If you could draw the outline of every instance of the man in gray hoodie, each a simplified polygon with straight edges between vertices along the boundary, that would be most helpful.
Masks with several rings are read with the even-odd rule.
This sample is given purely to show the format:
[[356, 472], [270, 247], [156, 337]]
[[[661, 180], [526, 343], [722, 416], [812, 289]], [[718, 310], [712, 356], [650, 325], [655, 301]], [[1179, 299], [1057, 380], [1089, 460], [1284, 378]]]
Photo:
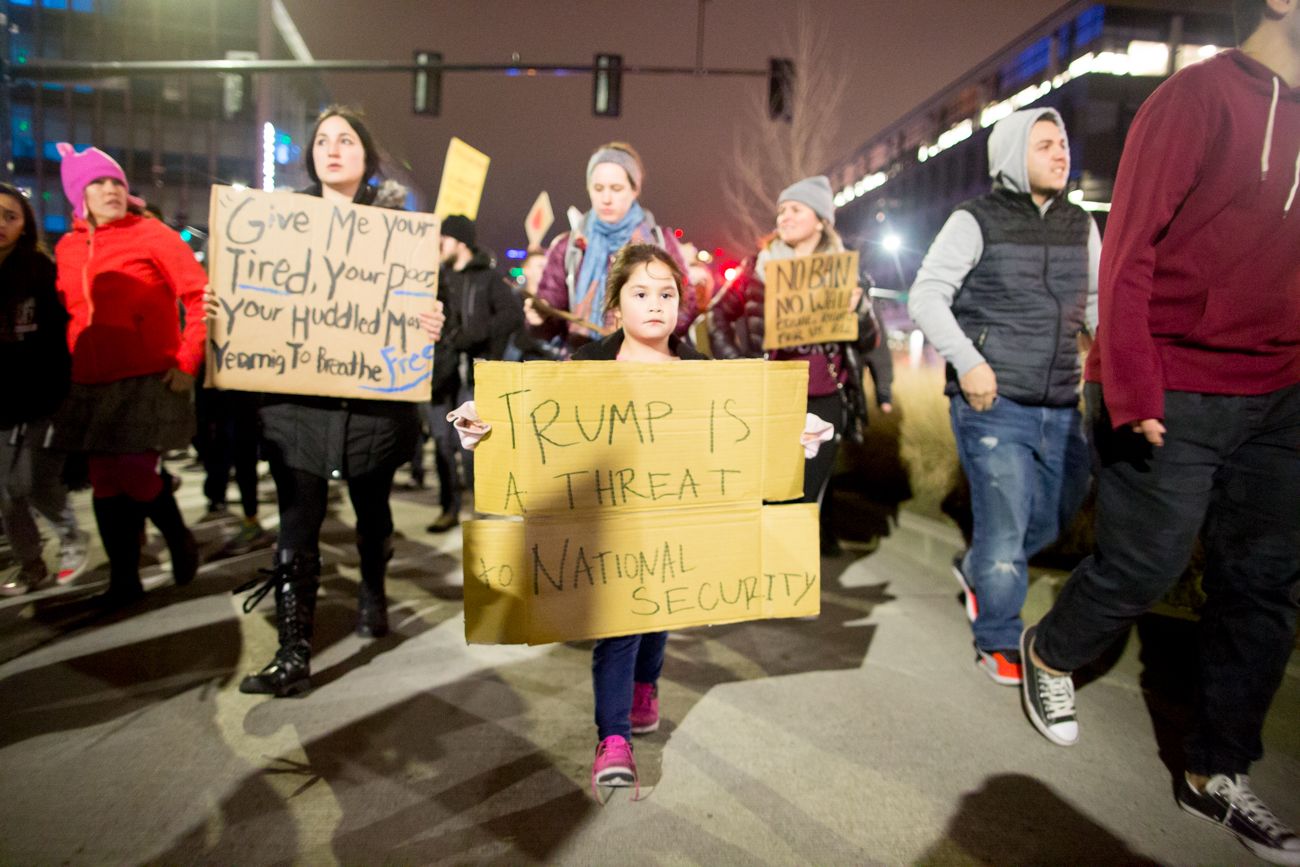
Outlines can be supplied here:
[[1077, 337], [1095, 322], [1100, 238], [1091, 216], [1063, 196], [1069, 177], [1069, 150], [1062, 118], [1053, 108], [1017, 111], [994, 126], [988, 144], [992, 192], [957, 206], [934, 241], [910, 291], [909, 314], [947, 363], [947, 395], [960, 460], [970, 484], [974, 527], [969, 550], [954, 560], [953, 571], [963, 588], [974, 635], [977, 665], [999, 684], [1016, 685], [1021, 681], [1020, 614], [1027, 592], [1027, 559], [1053, 541], [1070, 520], [1086, 492], [1088, 460], [1078, 407], [1081, 374]]

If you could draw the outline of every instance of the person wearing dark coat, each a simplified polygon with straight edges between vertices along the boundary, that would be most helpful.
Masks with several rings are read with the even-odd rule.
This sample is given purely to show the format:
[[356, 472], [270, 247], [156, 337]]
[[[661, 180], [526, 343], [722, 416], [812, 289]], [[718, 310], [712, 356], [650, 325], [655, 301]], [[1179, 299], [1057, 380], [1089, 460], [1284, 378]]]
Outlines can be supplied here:
[[[319, 536], [326, 513], [330, 481], [345, 481], [357, 520], [356, 539], [360, 563], [357, 634], [373, 638], [388, 634], [387, 600], [384, 586], [393, 524], [389, 501], [395, 469], [411, 457], [418, 432], [417, 412], [414, 403], [268, 393], [260, 410], [264, 453], [275, 479], [281, 524], [271, 576], [243, 603], [248, 612], [272, 589], [275, 594], [279, 648], [273, 660], [259, 672], [243, 678], [241, 692], [287, 697], [309, 689], [311, 644], [320, 571]], [[349, 108], [329, 107], [318, 118], [306, 157], [306, 168], [314, 184], [305, 192], [333, 201], [372, 205], [378, 190], [366, 181], [378, 171], [378, 152], [360, 116]], [[439, 301], [432, 312], [420, 315], [427, 334], [437, 341], [444, 320]], [[252, 589], [257, 580], [235, 591]]]
[[52, 418], [70, 390], [71, 360], [66, 335], [69, 317], [57, 294], [55, 265], [42, 246], [37, 222], [28, 198], [12, 185], [0, 183], [0, 370], [17, 374], [0, 378], [0, 522], [18, 563], [0, 582], [0, 596], [18, 596], [36, 589], [51, 576], [43, 557], [40, 533], [32, 514], [38, 511], [51, 523], [60, 539], [60, 561], [54, 576], [60, 585], [74, 580], [86, 567], [88, 537], [79, 528], [62, 480], [64, 454], [47, 447]]
[[473, 364], [476, 359], [501, 360], [512, 334], [523, 326], [523, 310], [505, 279], [498, 273], [492, 253], [477, 245], [475, 222], [462, 215], [450, 215], [442, 222], [440, 294], [450, 314], [441, 345], [450, 359], [450, 371], [444, 361], [445, 378], [439, 374], [428, 419], [435, 446], [435, 461], [440, 487], [441, 515], [426, 529], [433, 533], [445, 532], [458, 525], [461, 506], [461, 486], [456, 469], [457, 454], [461, 457], [465, 488], [473, 489], [472, 452], [460, 450], [454, 430], [446, 420], [447, 412], [473, 396]]

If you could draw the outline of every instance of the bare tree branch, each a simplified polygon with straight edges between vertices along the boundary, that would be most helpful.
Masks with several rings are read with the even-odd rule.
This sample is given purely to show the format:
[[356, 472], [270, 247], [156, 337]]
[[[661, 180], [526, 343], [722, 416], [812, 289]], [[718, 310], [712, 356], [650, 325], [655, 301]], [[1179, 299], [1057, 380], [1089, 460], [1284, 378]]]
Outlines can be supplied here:
[[816, 21], [806, 1], [797, 5], [792, 28], [786, 32], [781, 50], [794, 61], [795, 76], [792, 89], [793, 121], [769, 120], [766, 88], [755, 93], [745, 106], [735, 136], [731, 161], [723, 181], [723, 199], [733, 218], [728, 234], [731, 245], [739, 250], [751, 250], [757, 239], [771, 231], [778, 193], [786, 186], [823, 169], [827, 165], [845, 106], [847, 77], [843, 75], [844, 61], [831, 55], [826, 27]]

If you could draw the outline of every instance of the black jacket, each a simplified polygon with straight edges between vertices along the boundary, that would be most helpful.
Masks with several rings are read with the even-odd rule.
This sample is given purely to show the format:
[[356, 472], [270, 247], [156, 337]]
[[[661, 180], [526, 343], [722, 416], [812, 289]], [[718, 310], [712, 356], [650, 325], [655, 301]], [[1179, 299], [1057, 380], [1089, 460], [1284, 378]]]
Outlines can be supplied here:
[[[624, 340], [624, 333], [621, 328], [611, 334], [597, 341], [593, 341], [582, 346], [572, 356], [573, 360], [616, 360]], [[705, 357], [686, 341], [674, 335], [669, 338], [669, 349], [681, 360], [705, 360]]]
[[[522, 318], [519, 327], [508, 337], [502, 356], [502, 360], [511, 361], [563, 361], [569, 357], [568, 343], [562, 335], [548, 339], [537, 335]], [[517, 292], [515, 297], [518, 304], [522, 310], [525, 296]]]
[[463, 270], [457, 271], [445, 266], [440, 273], [440, 295], [449, 314], [443, 340], [448, 349], [467, 356], [467, 385], [472, 387], [472, 361], [476, 359], [500, 360], [511, 335], [525, 324], [522, 306], [507, 282], [495, 269], [494, 259], [488, 251], [478, 248]]
[[[266, 456], [278, 458], [290, 467], [329, 479], [348, 479], [382, 468], [396, 467], [411, 459], [418, 438], [419, 422], [415, 403], [279, 394], [265, 394], [260, 414]], [[376, 188], [363, 186], [355, 200], [362, 205], [375, 202]], [[318, 186], [304, 192], [320, 195]]]
[[15, 250], [0, 265], [0, 369], [4, 374], [0, 381], [0, 428], [10, 428], [53, 415], [67, 395], [70, 385], [71, 364], [67, 338], [68, 315], [59, 298], [56, 287], [56, 265], [43, 253]]

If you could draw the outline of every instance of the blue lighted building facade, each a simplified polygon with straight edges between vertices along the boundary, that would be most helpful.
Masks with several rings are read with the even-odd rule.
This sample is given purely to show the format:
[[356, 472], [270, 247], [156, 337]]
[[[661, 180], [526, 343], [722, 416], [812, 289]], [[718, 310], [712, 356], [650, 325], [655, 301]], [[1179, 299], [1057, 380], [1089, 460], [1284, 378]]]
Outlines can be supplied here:
[[[1116, 170], [1127, 131], [1140, 105], [1168, 75], [1235, 43], [1229, 2], [1126, 0], [1108, 3], [1072, 2], [834, 165], [827, 173], [836, 192], [837, 224], [849, 244], [862, 251], [862, 261], [879, 286], [906, 292], [929, 245], [956, 204], [989, 191], [986, 138], [993, 123], [1017, 109], [1050, 106], [1060, 111], [1069, 132], [1071, 155], [1070, 198], [1094, 212], [1103, 230]], [[910, 328], [903, 305], [886, 302], [880, 304], [895, 330]]]
[[[51, 239], [67, 229], [72, 215], [62, 193], [55, 142], [70, 141], [79, 149], [95, 144], [121, 162], [135, 192], [159, 208], [172, 225], [206, 226], [210, 185], [216, 182], [263, 186], [268, 145], [277, 186], [304, 184], [300, 149], [314, 116], [329, 96], [315, 75], [284, 76], [259, 94], [257, 78], [244, 75], [190, 75], [113, 77], [69, 83], [23, 79], [22, 67], [34, 58], [103, 61], [293, 58], [280, 23], [271, 19], [272, 4], [251, 0], [187, 0], [183, 4], [156, 0], [4, 0], [0, 5], [8, 24], [8, 54], [13, 81], [9, 94], [8, 122], [14, 182], [29, 193]], [[275, 127], [267, 141], [267, 122]]]

